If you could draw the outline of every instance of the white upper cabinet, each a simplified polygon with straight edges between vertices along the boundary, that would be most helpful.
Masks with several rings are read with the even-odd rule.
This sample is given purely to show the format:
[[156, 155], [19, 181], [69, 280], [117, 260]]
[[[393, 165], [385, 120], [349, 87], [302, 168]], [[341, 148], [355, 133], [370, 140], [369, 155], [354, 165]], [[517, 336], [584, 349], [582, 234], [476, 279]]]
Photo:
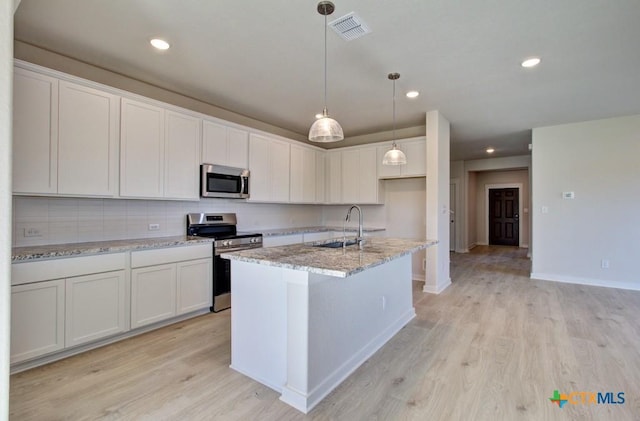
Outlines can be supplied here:
[[314, 203], [317, 199], [317, 185], [316, 180], [317, 174], [316, 167], [317, 163], [315, 150], [311, 148], [292, 144], [291, 146], [290, 189], [290, 201], [293, 203]]
[[326, 203], [342, 203], [342, 153], [339, 151], [329, 151], [326, 155], [327, 164], [326, 165], [327, 170], [326, 179], [326, 198], [325, 196]]
[[59, 85], [58, 161], [58, 194], [115, 196], [117, 192], [119, 122], [119, 97], [99, 90], [60, 80]]
[[120, 196], [130, 197], [161, 198], [164, 194], [164, 160], [165, 152], [164, 109], [150, 104], [123, 98], [121, 114], [121, 140], [120, 151], [121, 155], [120, 180]]
[[199, 196], [199, 150], [201, 137], [200, 132], [200, 119], [192, 116], [172, 111], [165, 111], [165, 140], [166, 144], [164, 192], [165, 198], [198, 200]]
[[289, 202], [290, 174], [290, 143], [274, 139], [263, 135], [255, 134], [251, 134], [249, 141], [249, 169], [251, 173], [250, 178], [250, 201], [283, 202]]
[[203, 122], [203, 131], [201, 163], [214, 164], [240, 168], [248, 168], [248, 154], [249, 136], [247, 131], [222, 125], [205, 119]]
[[326, 153], [323, 151], [316, 151], [315, 156], [316, 154], [316, 203], [324, 203], [326, 199]]
[[377, 156], [376, 147], [362, 147], [358, 148], [350, 148], [342, 151], [341, 164], [341, 184], [342, 190], [341, 203], [377, 204], [382, 202], [384, 196], [381, 185], [377, 176]]
[[13, 102], [13, 191], [17, 193], [57, 193], [57, 165], [58, 83], [57, 79], [19, 68], [14, 68]]
[[391, 143], [378, 147], [378, 178], [385, 178], [419, 177], [426, 175], [426, 141], [424, 137], [415, 139], [408, 139], [396, 141], [398, 148], [404, 152], [407, 158], [407, 164], [394, 166], [382, 165], [382, 161], [385, 153], [391, 149]]
[[182, 199], [198, 200], [198, 154], [200, 138], [200, 120], [192, 116], [164, 109], [154, 105], [123, 97], [122, 102], [120, 161], [120, 195], [124, 197]]
[[14, 127], [13, 150], [13, 192], [26, 194], [54, 194], [110, 197], [117, 195], [119, 96], [17, 67], [14, 70], [14, 104], [13, 121]]

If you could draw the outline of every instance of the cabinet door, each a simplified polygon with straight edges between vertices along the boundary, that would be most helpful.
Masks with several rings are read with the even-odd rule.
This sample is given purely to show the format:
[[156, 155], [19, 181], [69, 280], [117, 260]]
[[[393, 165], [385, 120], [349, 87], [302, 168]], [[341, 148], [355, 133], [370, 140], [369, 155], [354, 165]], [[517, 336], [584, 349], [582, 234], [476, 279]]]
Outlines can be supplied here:
[[58, 193], [65, 194], [112, 196], [116, 194], [116, 184], [118, 164], [119, 112], [119, 97], [105, 92], [63, 81], [59, 81], [59, 123], [58, 146]]
[[263, 136], [252, 134], [250, 137], [249, 158], [250, 180], [250, 200], [255, 201], [268, 201], [270, 197], [270, 155], [269, 151], [270, 147], [270, 140]]
[[327, 176], [328, 180], [328, 203], [343, 203], [342, 198], [342, 153], [338, 151], [339, 152], [328, 152], [327, 157], [328, 163], [327, 168], [328, 172]]
[[228, 154], [228, 166], [240, 168], [248, 168], [248, 132], [246, 131], [234, 128], [227, 128]]
[[176, 264], [168, 264], [142, 268], [132, 269], [131, 274], [131, 329], [136, 328], [166, 319], [176, 315]]
[[96, 340], [126, 331], [125, 316], [125, 278], [124, 271], [117, 271], [71, 278], [66, 280], [65, 292], [66, 296], [65, 316], [65, 346], [68, 347]]
[[188, 115], [170, 111], [165, 111], [165, 140], [166, 144], [164, 182], [164, 198], [199, 200], [199, 158], [198, 154], [200, 141], [200, 119]]
[[162, 197], [164, 193], [164, 156], [165, 152], [164, 133], [164, 110], [156, 106], [124, 98], [121, 105], [120, 186], [120, 195], [127, 197], [146, 197], [153, 198]]
[[14, 68], [13, 103], [13, 191], [17, 193], [56, 193], [57, 189], [58, 105], [58, 80], [53, 78], [19, 68]]
[[290, 150], [290, 158], [291, 162], [290, 169], [290, 201], [293, 203], [302, 203], [304, 200], [304, 160], [303, 162], [304, 150], [302, 147], [295, 145], [291, 145]]
[[316, 200], [316, 151], [309, 148], [303, 148], [303, 183], [302, 198], [304, 203], [314, 203]]
[[177, 315], [183, 314], [212, 306], [212, 258], [197, 260], [177, 263]]
[[60, 350], [64, 348], [64, 327], [65, 305], [64, 280], [51, 281], [15, 286], [11, 288], [11, 363], [19, 362]]
[[324, 203], [326, 199], [326, 156], [325, 152], [320, 151], [316, 151], [316, 173], [315, 177], [316, 183], [316, 194], [315, 203]]
[[359, 165], [360, 153], [356, 148], [355, 149], [342, 151], [342, 200], [346, 203], [360, 203], [359, 198], [359, 191], [361, 183], [360, 164]]
[[377, 175], [377, 155], [375, 146], [366, 148], [359, 149], [359, 154], [358, 177], [357, 176], [358, 186], [357, 203], [378, 203], [378, 192], [379, 183]]
[[270, 194], [270, 200], [277, 202], [289, 202], [290, 174], [290, 146], [288, 143], [272, 140], [269, 147], [270, 163]]
[[227, 127], [210, 121], [204, 120], [203, 123], [203, 127], [202, 150], [201, 163], [223, 165], [227, 165], [227, 157], [228, 153], [227, 146]]
[[426, 140], [422, 138], [423, 139], [404, 142], [399, 145], [407, 157], [407, 164], [402, 167], [403, 176], [426, 176]]

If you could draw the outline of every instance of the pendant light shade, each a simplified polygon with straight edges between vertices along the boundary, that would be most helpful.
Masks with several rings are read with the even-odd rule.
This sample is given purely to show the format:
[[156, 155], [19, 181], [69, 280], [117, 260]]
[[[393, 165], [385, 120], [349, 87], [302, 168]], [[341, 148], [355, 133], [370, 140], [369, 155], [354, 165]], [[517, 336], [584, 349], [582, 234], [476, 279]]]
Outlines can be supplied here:
[[337, 121], [329, 117], [326, 104], [327, 104], [327, 16], [334, 12], [335, 7], [333, 3], [329, 1], [321, 1], [317, 7], [318, 13], [324, 16], [324, 105], [322, 117], [318, 118], [312, 125], [309, 132], [309, 140], [313, 142], [321, 142], [325, 143], [343, 140], [344, 136], [342, 128]]
[[397, 73], [390, 73], [388, 76], [389, 79], [393, 81], [393, 138], [392, 149], [386, 152], [383, 158], [382, 165], [404, 165], [407, 163], [406, 156], [401, 150], [397, 148], [396, 141], [395, 128], [396, 124], [395, 111], [395, 81], [401, 76]]

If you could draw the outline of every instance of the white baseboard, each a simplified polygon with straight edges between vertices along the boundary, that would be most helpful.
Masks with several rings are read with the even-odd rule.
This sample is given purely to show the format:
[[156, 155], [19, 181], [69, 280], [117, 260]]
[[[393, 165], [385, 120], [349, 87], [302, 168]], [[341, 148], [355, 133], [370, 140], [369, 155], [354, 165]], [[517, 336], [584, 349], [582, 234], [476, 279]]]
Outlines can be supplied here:
[[424, 274], [414, 274], [416, 273], [412, 274], [412, 279], [415, 281], [425, 282], [426, 279]]
[[434, 287], [431, 285], [427, 285], [425, 282], [425, 285], [422, 292], [434, 294], [439, 294], [444, 291], [447, 287], [451, 285], [451, 280], [452, 279], [448, 278], [447, 282], [441, 285]]
[[476, 246], [485, 246], [490, 245], [486, 242], [479, 241], [475, 243], [474, 242], [473, 247], [469, 247], [472, 248]]
[[598, 279], [586, 278], [582, 278], [562, 275], [554, 274], [532, 272], [529, 278], [534, 279], [548, 281], [592, 286], [613, 288], [629, 290], [640, 291], [640, 283], [636, 282], [630, 282], [610, 281]]
[[523, 248], [524, 248], [528, 249], [529, 247], [529, 245], [527, 244], [523, 244], [518, 247]]

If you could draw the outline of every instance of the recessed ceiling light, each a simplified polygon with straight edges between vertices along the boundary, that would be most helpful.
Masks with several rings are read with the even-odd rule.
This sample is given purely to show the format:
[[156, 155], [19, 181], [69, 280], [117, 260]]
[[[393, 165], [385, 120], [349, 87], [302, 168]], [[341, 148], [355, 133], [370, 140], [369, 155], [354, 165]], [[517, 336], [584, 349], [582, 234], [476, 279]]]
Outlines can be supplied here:
[[166, 50], [170, 48], [170, 44], [164, 40], [156, 38], [155, 38], [150, 41], [151, 45], [157, 49], [162, 50]]
[[406, 97], [411, 98], [415, 98], [419, 96], [419, 92], [417, 91], [410, 91], [406, 93]]
[[494, 148], [487, 148], [486, 151], [487, 153], [491, 154], [496, 151], [495, 150]]
[[521, 64], [522, 67], [529, 68], [534, 67], [540, 63], [541, 59], [537, 57], [533, 57], [523, 61]]

